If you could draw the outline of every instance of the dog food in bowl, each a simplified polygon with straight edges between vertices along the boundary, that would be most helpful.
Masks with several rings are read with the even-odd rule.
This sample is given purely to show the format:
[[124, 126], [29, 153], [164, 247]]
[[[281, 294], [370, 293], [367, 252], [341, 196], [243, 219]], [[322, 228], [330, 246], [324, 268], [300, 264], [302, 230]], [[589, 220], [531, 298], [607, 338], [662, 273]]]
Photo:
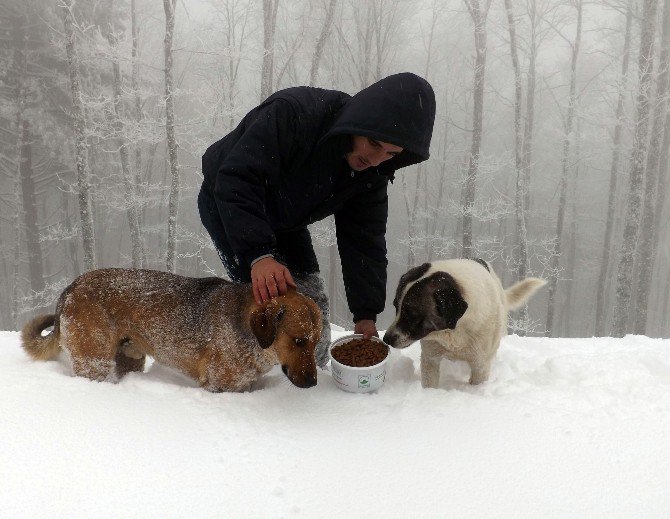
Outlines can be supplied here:
[[338, 339], [332, 342], [330, 348], [332, 378], [340, 389], [345, 391], [363, 393], [376, 390], [384, 384], [386, 371], [385, 366], [388, 359], [389, 347], [376, 337], [365, 340], [361, 334], [352, 334]]
[[355, 338], [343, 343], [339, 344], [331, 350], [331, 356], [337, 360], [340, 364], [353, 367], [370, 367], [383, 361], [388, 356], [388, 347], [380, 341], [369, 339], [359, 338]]

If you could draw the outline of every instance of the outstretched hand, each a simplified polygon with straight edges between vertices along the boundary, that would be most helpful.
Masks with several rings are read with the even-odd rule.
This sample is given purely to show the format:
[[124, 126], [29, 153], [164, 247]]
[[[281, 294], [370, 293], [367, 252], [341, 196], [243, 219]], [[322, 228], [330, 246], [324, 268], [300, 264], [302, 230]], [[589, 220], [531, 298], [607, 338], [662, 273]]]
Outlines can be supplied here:
[[251, 275], [254, 298], [259, 305], [268, 301], [273, 297], [286, 294], [288, 287], [297, 288], [289, 269], [271, 257], [267, 257], [260, 260], [253, 264], [251, 271]]
[[371, 320], [360, 320], [355, 323], [354, 330], [354, 334], [362, 334], [364, 339], [368, 339], [373, 336], [379, 337], [376, 327], [375, 321]]

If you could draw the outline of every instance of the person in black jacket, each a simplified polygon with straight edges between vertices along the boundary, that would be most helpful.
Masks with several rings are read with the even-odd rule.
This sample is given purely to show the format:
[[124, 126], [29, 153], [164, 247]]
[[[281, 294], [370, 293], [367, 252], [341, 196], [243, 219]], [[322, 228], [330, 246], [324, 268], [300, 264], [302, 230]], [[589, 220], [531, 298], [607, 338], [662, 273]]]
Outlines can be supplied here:
[[336, 234], [347, 300], [354, 322], [354, 332], [369, 337], [377, 334], [375, 318], [385, 307], [387, 266], [386, 229], [388, 210], [387, 187], [397, 169], [421, 162], [428, 158], [435, 113], [435, 100], [432, 88], [426, 80], [410, 73], [399, 73], [384, 78], [351, 97], [343, 92], [303, 86], [278, 91], [247, 114], [233, 131], [209, 147], [202, 157], [203, 182], [198, 198], [200, 216], [232, 281], [252, 282], [254, 296], [259, 303], [295, 287], [313, 298], [323, 311], [324, 329], [317, 350], [317, 363], [323, 367], [327, 363], [330, 338], [328, 303], [319, 273], [319, 267], [307, 226], [330, 215], [335, 215]]

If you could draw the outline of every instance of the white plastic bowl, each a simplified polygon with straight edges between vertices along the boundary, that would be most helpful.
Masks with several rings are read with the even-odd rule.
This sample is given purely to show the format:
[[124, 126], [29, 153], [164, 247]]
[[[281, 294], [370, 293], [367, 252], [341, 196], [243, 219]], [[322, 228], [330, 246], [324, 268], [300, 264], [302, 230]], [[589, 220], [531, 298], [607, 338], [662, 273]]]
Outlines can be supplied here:
[[345, 365], [337, 361], [332, 355], [332, 349], [337, 346], [348, 342], [353, 339], [362, 338], [363, 334], [351, 334], [339, 338], [333, 341], [329, 348], [332, 377], [337, 387], [345, 391], [357, 393], [365, 393], [377, 390], [382, 386], [385, 380], [386, 370], [386, 364], [389, 358], [388, 347], [383, 341], [376, 337], [371, 337], [372, 340], [382, 343], [387, 347], [387, 355], [384, 360], [377, 364], [367, 367], [354, 367]]

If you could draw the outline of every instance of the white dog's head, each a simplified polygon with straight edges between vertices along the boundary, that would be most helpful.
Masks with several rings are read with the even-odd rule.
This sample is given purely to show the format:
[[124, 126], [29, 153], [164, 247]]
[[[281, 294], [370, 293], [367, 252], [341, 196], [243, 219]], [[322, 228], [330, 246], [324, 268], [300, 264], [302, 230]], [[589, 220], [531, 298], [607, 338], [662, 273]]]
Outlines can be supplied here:
[[431, 268], [432, 263], [426, 263], [410, 270], [402, 276], [399, 282], [393, 304], [396, 310], [396, 316], [394, 321], [385, 333], [383, 340], [392, 347], [399, 348], [404, 348], [434, 331], [455, 328], [457, 322], [463, 315], [469, 306], [462, 296], [462, 291], [457, 281], [449, 273]]

